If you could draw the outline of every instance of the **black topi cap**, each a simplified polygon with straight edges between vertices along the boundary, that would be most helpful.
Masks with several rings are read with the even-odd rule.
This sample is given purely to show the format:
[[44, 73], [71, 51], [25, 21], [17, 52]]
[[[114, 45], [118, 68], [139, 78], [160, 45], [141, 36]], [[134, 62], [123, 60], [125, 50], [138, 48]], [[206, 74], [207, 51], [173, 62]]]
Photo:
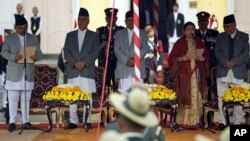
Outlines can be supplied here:
[[232, 15], [225, 16], [223, 22], [223, 24], [228, 24], [236, 22], [235, 21], [235, 19], [234, 14], [230, 14]]
[[[113, 8], [106, 8], [104, 11], [106, 15], [107, 16], [111, 16], [113, 11]], [[118, 9], [114, 8], [114, 16], [116, 16], [118, 12]]]
[[199, 21], [200, 20], [208, 20], [210, 16], [210, 14], [204, 11], [202, 11], [196, 14], [196, 15]]
[[23, 17], [25, 16], [19, 15], [15, 15], [15, 25], [18, 26], [24, 25], [28, 23], [27, 22], [25, 18]]
[[84, 8], [80, 8], [79, 13], [78, 17], [79, 16], [85, 16], [89, 17], [89, 15], [88, 10]]
[[133, 17], [133, 11], [128, 11], [127, 13], [126, 11], [125, 19], [130, 18], [128, 17]]

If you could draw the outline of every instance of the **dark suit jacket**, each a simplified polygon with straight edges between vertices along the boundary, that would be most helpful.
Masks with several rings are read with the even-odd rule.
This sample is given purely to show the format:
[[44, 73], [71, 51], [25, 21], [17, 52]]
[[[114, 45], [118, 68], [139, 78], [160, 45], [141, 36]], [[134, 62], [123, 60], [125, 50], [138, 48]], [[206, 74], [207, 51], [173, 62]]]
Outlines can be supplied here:
[[[234, 55], [232, 59], [231, 60], [236, 63], [235, 67], [233, 69], [233, 73], [235, 78], [238, 79], [242, 79], [246, 78], [247, 74], [247, 70], [246, 66], [247, 62], [247, 59], [249, 55], [249, 39], [248, 34], [242, 32], [237, 30], [237, 32], [235, 36], [234, 47]], [[230, 47], [229, 40], [229, 35], [228, 35], [224, 32], [217, 36], [215, 50], [215, 55], [217, 59], [218, 63], [217, 64], [217, 78], [226, 77], [228, 70], [224, 66], [229, 60], [229, 45]]]
[[[99, 55], [100, 47], [98, 34], [92, 31], [88, 30], [86, 32], [84, 40], [81, 48], [81, 52], [79, 52], [78, 37], [78, 30], [74, 30], [76, 31], [69, 32], [66, 37], [64, 48], [63, 47], [64, 51], [65, 58], [67, 61], [65, 65], [65, 71], [69, 79], [75, 78], [79, 76], [79, 75], [82, 77], [95, 79], [95, 61]], [[79, 71], [75, 68], [75, 63], [78, 61], [83, 61], [87, 64], [83, 70]]]
[[216, 38], [219, 33], [217, 30], [211, 29], [207, 29], [206, 35], [203, 38], [199, 29], [198, 28], [195, 32], [196, 37], [197, 37], [202, 40], [205, 44], [206, 48], [209, 50], [210, 54], [211, 61], [210, 66], [212, 67], [216, 66], [216, 62], [217, 64], [216, 58], [214, 54], [214, 50], [216, 42]]
[[176, 22], [174, 19], [174, 13], [170, 13], [167, 18], [167, 36], [168, 34], [171, 38], [174, 34], [174, 29], [176, 26], [177, 37], [179, 37], [183, 34], [184, 28], [183, 30], [184, 24], [184, 15], [180, 13], [178, 13]]

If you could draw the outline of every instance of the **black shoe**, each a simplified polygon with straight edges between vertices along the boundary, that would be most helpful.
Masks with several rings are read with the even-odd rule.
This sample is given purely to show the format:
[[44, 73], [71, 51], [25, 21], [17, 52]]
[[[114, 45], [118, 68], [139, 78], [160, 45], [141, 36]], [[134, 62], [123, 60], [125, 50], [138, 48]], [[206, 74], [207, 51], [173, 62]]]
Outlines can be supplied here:
[[30, 122], [26, 122], [28, 123], [23, 124], [23, 127], [24, 129], [33, 130], [34, 128]]
[[219, 131], [220, 130], [224, 130], [226, 127], [227, 126], [222, 123], [221, 122], [218, 126]]
[[11, 123], [10, 125], [9, 123], [8, 130], [10, 132], [11, 132], [16, 129], [16, 124], [15, 123]]
[[2, 107], [0, 110], [0, 112], [1, 112], [5, 113], [7, 109], [6, 107]]
[[67, 127], [67, 129], [73, 129], [77, 128], [77, 125], [73, 123], [69, 123]]
[[92, 129], [92, 124], [90, 123], [86, 123], [85, 125], [84, 123], [84, 128]]
[[83, 124], [83, 125], [85, 132], [88, 132], [90, 128], [91, 129], [92, 129], [92, 125], [89, 123], [85, 123], [87, 124]]

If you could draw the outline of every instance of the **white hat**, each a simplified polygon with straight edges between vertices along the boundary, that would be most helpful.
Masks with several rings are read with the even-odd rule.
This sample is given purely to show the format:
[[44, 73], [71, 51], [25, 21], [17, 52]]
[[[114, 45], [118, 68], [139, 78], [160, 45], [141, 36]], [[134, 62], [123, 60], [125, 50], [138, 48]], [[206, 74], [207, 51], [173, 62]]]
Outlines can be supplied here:
[[149, 127], [158, 125], [158, 119], [156, 115], [151, 111], [150, 110], [150, 101], [147, 90], [142, 89], [141, 85], [137, 85], [139, 84], [132, 86], [132, 89], [126, 95], [126, 97], [124, 94], [112, 93], [109, 98], [112, 104], [117, 110], [121, 114], [129, 119], [134, 122], [145, 127]]
[[116, 141], [128, 141], [126, 137], [121, 134], [117, 132], [112, 130], [113, 131], [107, 131], [103, 132], [99, 139], [99, 141], [113, 141], [111, 140]]
[[227, 128], [222, 131], [224, 132], [222, 132], [217, 140], [220, 141], [229, 141], [230, 139], [230, 129], [228, 126]]
[[[221, 132], [221, 133], [216, 141], [229, 141], [230, 139], [230, 129], [228, 126], [227, 128], [222, 131], [224, 132]], [[195, 141], [213, 141], [213, 140], [203, 135], [198, 134], [198, 135], [195, 136]]]

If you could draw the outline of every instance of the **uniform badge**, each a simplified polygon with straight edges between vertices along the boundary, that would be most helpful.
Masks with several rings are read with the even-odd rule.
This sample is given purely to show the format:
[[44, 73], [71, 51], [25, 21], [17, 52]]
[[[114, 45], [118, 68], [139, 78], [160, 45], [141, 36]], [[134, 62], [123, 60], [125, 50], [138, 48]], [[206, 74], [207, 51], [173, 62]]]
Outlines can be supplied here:
[[35, 24], [32, 28], [34, 30], [36, 30], [37, 29]]
[[181, 22], [179, 18], [177, 21], [178, 24], [181, 24]]

